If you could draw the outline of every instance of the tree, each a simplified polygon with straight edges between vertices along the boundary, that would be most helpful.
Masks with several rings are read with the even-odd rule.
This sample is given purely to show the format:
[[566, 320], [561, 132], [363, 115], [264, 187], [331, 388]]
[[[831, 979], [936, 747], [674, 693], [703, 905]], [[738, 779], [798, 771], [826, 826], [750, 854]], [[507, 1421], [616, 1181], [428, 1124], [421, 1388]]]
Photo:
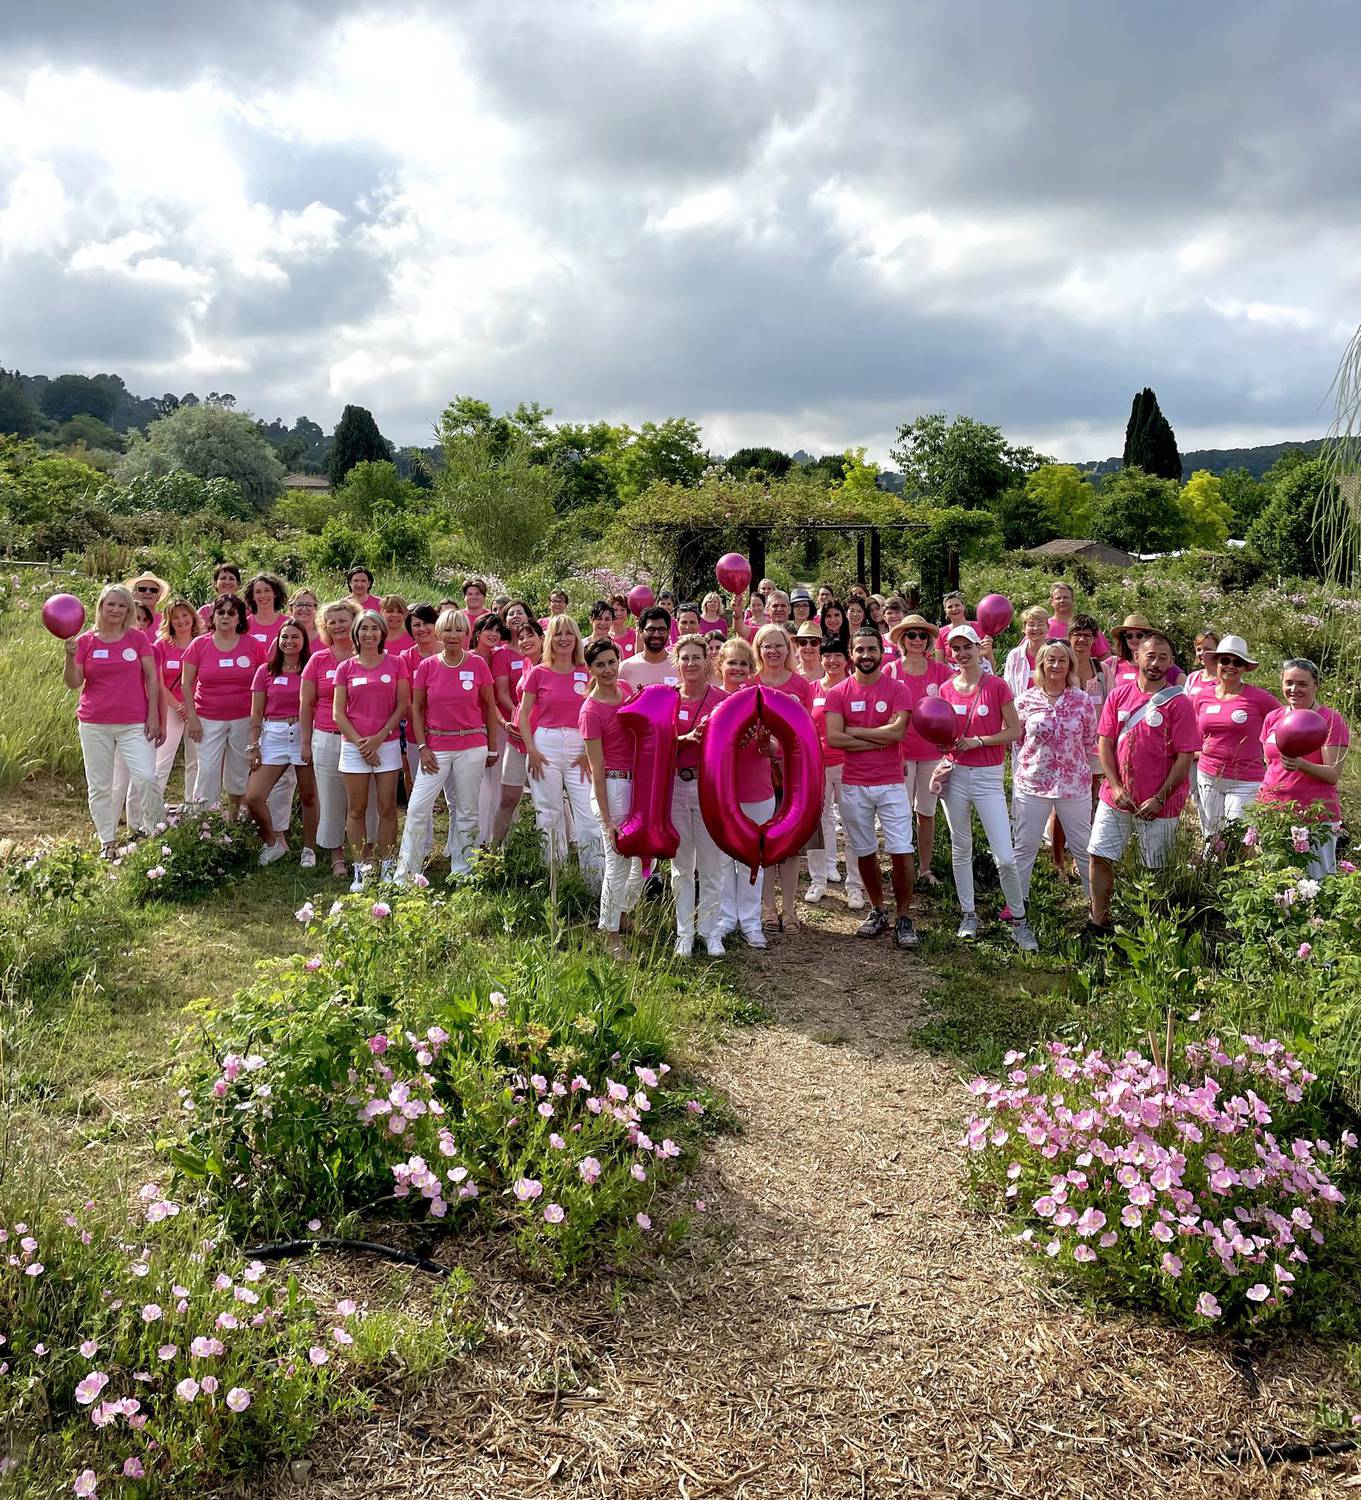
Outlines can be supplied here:
[[388, 461], [364, 461], [355, 465], [335, 495], [353, 519], [363, 525], [371, 525], [379, 513], [404, 512], [419, 499], [417, 485], [400, 477], [395, 463]]
[[1156, 395], [1151, 388], [1146, 387], [1134, 397], [1127, 429], [1123, 460], [1123, 467], [1139, 467], [1145, 474], [1181, 482], [1182, 465], [1173, 430], [1160, 409]]
[[739, 449], [727, 458], [726, 463], [727, 470], [739, 479], [751, 477], [753, 471], [768, 478], [775, 479], [783, 478], [793, 466], [793, 460], [790, 455], [770, 447], [756, 446]]
[[950, 556], [963, 559], [985, 556], [996, 551], [999, 539], [996, 519], [990, 511], [963, 507], [939, 509], [923, 506], [918, 508], [918, 517], [926, 523], [925, 530], [909, 537], [908, 550], [920, 572], [920, 595], [923, 607], [929, 618], [933, 614], [949, 584]]
[[1231, 510], [1230, 535], [1243, 538], [1269, 497], [1269, 487], [1245, 467], [1231, 469], [1220, 475], [1222, 498]]
[[1180, 490], [1179, 503], [1186, 525], [1188, 543], [1193, 546], [1220, 550], [1228, 540], [1233, 512], [1223, 495], [1220, 478], [1207, 470], [1197, 470]]
[[161, 477], [181, 468], [202, 479], [225, 478], [235, 482], [244, 498], [255, 511], [264, 510], [278, 495], [285, 470], [268, 443], [260, 435], [250, 414], [204, 403], [182, 406], [171, 414], [150, 424], [146, 436], [130, 433], [128, 452], [117, 468], [117, 477], [126, 484], [141, 476]]
[[250, 520], [254, 514], [235, 481], [224, 477], [202, 478], [182, 468], [163, 474], [143, 474], [122, 485], [114, 481], [104, 484], [96, 498], [114, 514], [133, 514], [147, 512], [185, 517], [205, 513], [215, 514], [229, 519]]
[[1281, 576], [1326, 577], [1328, 562], [1326, 543], [1319, 526], [1320, 503], [1331, 498], [1333, 485], [1326, 458], [1302, 459], [1285, 465], [1283, 458], [1269, 472], [1269, 497], [1245, 537], [1248, 547]]
[[880, 499], [880, 492], [876, 481], [879, 470], [878, 465], [865, 460], [866, 448], [846, 449], [843, 455], [844, 463], [842, 477], [830, 486], [831, 490], [852, 504], [869, 506]]
[[0, 369], [0, 434], [7, 434], [23, 438], [30, 437], [43, 428], [43, 417], [38, 407], [27, 394], [17, 371], [13, 373]]
[[363, 407], [347, 404], [335, 430], [328, 462], [328, 471], [332, 486], [338, 489], [355, 464], [366, 461], [390, 461], [393, 455], [391, 445], [383, 438], [371, 413]]
[[705, 468], [706, 456], [700, 442], [700, 427], [692, 419], [673, 417], [660, 423], [644, 422], [636, 435], [620, 452], [615, 469], [616, 484], [620, 497], [626, 500], [634, 498], [656, 481], [686, 486], [696, 485]]
[[1092, 513], [1091, 534], [1094, 539], [1136, 553], [1169, 551], [1183, 544], [1186, 534], [1186, 524], [1179, 502], [1179, 485], [1173, 480], [1153, 476], [1136, 467], [1123, 469], [1109, 476], [1098, 493]]
[[1052, 529], [1050, 539], [1057, 537], [1086, 538], [1090, 535], [1091, 514], [1096, 495], [1090, 483], [1075, 466], [1049, 463], [1041, 466], [1028, 475], [1025, 484], [1026, 493]]
[[108, 376], [89, 377], [77, 374], [63, 374], [50, 381], [42, 393], [42, 409], [53, 422], [60, 423], [80, 414], [87, 414], [109, 423], [118, 404], [120, 380], [116, 387]]
[[1061, 535], [1063, 531], [1055, 523], [1042, 499], [1026, 486], [1017, 484], [1011, 487], [995, 500], [991, 510], [1000, 530], [1003, 545], [1010, 550], [1026, 550], [1043, 544]]
[[116, 453], [123, 453], [125, 445], [123, 437], [105, 422], [87, 414], [79, 414], [63, 422], [52, 436], [57, 447], [72, 447], [83, 443], [87, 448], [109, 449]]
[[1000, 429], [961, 415], [948, 422], [944, 413], [926, 414], [900, 426], [897, 445], [890, 452], [905, 477], [906, 491], [941, 507], [988, 508], [1006, 491], [1047, 461], [1032, 449], [1008, 444]]

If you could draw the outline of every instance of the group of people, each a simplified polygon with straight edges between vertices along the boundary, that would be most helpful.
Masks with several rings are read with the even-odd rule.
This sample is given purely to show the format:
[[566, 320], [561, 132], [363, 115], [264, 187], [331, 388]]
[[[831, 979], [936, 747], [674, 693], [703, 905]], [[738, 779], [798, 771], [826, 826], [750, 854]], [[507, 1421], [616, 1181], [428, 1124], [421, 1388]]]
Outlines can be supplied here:
[[[1021, 616], [1021, 641], [1001, 659], [957, 592], [942, 600], [945, 624], [932, 624], [901, 597], [760, 585], [748, 595], [677, 601], [664, 591], [634, 618], [624, 596], [592, 602], [584, 631], [572, 616], [567, 589], [553, 589], [544, 617], [525, 600], [489, 597], [485, 579], [467, 577], [458, 596], [429, 603], [373, 593], [373, 575], [356, 564], [333, 602], [224, 562], [215, 570], [215, 598], [196, 607], [151, 573], [101, 589], [91, 628], [66, 642], [65, 683], [79, 692], [78, 718], [91, 815], [106, 856], [119, 847], [119, 820], [145, 833], [161, 822], [169, 777], [183, 745], [186, 803], [245, 810], [261, 831], [263, 865], [286, 857], [295, 796], [300, 806], [303, 869], [324, 857], [350, 887], [419, 876], [432, 850], [436, 802], [447, 804], [450, 872], [466, 874], [472, 849], [504, 840], [528, 791], [548, 859], [557, 862], [574, 843], [583, 874], [600, 892], [599, 927], [613, 946], [644, 888], [644, 864], [619, 853], [616, 832], [631, 807], [635, 749], [617, 714], [631, 696], [656, 683], [676, 689], [673, 821], [681, 842], [671, 865], [677, 953], [721, 955], [733, 934], [759, 949], [774, 931], [799, 931], [799, 876], [808, 870], [802, 901], [816, 906], [843, 877], [847, 908], [867, 912], [857, 932], [915, 948], [914, 884], [938, 885], [931, 868], [938, 805], [946, 817], [961, 940], [979, 934], [972, 865], [976, 814], [1006, 901], [998, 916], [1020, 949], [1037, 948], [1025, 911], [1034, 867], [1046, 842], [1061, 873], [1070, 858], [1090, 904], [1090, 929], [1107, 932], [1116, 865], [1132, 840], [1148, 868], [1164, 863], [1189, 798], [1208, 841], [1258, 800], [1326, 809], [1310, 859], [1315, 874], [1334, 868], [1346, 721], [1318, 702], [1319, 668], [1298, 657], [1283, 664], [1280, 698], [1247, 679], [1259, 666], [1241, 636], [1201, 632], [1189, 676], [1176, 665], [1168, 636], [1135, 614], [1106, 636], [1063, 581]], [[701, 814], [698, 780], [706, 723], [723, 699], [756, 685], [797, 699], [815, 724], [824, 757], [822, 814], [808, 849], [752, 878], [716, 844]], [[757, 825], [773, 817], [785, 791], [779, 742], [760, 725], [737, 746], [738, 804]], [[1312, 707], [1330, 726], [1326, 745], [1304, 758], [1280, 753], [1274, 737], [1282, 713]], [[956, 716], [951, 747], [916, 724], [924, 699], [941, 699]], [[888, 856], [893, 913], [885, 895], [880, 850]]]

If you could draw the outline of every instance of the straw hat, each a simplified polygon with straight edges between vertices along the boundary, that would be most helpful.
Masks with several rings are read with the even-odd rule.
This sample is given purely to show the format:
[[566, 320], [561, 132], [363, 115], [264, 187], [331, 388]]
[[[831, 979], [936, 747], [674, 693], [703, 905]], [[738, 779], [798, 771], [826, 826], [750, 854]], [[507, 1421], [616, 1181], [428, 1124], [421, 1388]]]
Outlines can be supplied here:
[[909, 629], [924, 629], [934, 638], [938, 628], [917, 612], [906, 616], [895, 625], [891, 627], [888, 633], [891, 640], [895, 645], [899, 645], [902, 634]]
[[810, 620], [802, 623], [794, 634], [796, 640], [815, 640], [821, 644], [823, 634], [820, 626]]
[[128, 580], [125, 586], [135, 595], [139, 584], [155, 584], [159, 590], [159, 595], [153, 608], [159, 608], [171, 592], [170, 584], [147, 569], [138, 576]]
[[1122, 641], [1126, 633], [1131, 630], [1141, 630], [1146, 633], [1153, 632], [1161, 633], [1149, 621], [1146, 616], [1139, 614], [1131, 614], [1125, 618], [1124, 622], [1111, 633], [1118, 641]]
[[1215, 650], [1206, 654], [1212, 657], [1231, 656], [1241, 659], [1250, 670], [1255, 668], [1260, 664], [1249, 653], [1245, 640], [1240, 636], [1233, 634], [1227, 634], [1220, 639]]

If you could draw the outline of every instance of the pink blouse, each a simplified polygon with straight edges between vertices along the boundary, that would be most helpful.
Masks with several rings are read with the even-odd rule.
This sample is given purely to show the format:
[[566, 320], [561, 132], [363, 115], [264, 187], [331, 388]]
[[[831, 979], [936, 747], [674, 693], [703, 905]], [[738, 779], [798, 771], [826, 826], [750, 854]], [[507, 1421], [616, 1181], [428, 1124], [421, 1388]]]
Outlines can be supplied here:
[[1091, 758], [1097, 742], [1097, 706], [1091, 695], [1079, 688], [1066, 688], [1054, 701], [1041, 689], [1031, 687], [1018, 696], [1015, 707], [1024, 735], [1014, 746], [1013, 767], [1013, 789], [1029, 795], [1050, 798], [1089, 796], [1091, 785]]

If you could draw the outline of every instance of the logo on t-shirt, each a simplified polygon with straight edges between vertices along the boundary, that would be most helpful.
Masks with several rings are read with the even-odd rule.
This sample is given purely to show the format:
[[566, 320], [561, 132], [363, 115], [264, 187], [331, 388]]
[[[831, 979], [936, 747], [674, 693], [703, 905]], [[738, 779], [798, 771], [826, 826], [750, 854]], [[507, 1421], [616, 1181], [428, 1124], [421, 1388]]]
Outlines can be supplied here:
[[1152, 727], [1160, 727], [1163, 722], [1163, 716], [1160, 711], [1155, 709], [1149, 711], [1146, 716], [1146, 722]]
[[473, 681], [469, 678], [465, 678], [461, 680], [461, 686], [463, 690], [470, 691], [473, 689], [474, 685]]
[[380, 674], [380, 682], [384, 684], [390, 684], [393, 680], [391, 675], [387, 673]]
[[989, 711], [989, 706], [986, 702], [977, 704], [977, 709], [976, 711], [979, 716], [987, 715]]
[[1233, 722], [1240, 725], [1246, 723], [1248, 718], [1247, 711], [1238, 708], [1231, 713], [1231, 718]]
[[[242, 655], [237, 657], [235, 663], [238, 667], [247, 668], [250, 664], [250, 657]], [[227, 665], [232, 664], [228, 661]]]
[[574, 684], [574, 689], [577, 695], [585, 696], [587, 689], [586, 681], [576, 681]]
[[935, 697], [939, 697], [939, 684], [933, 682], [929, 684], [926, 689], [926, 696]]
[[138, 654], [134, 647], [124, 647], [122, 654], [123, 659], [128, 662], [132, 662], [137, 660]]
[[875, 708], [876, 712], [885, 712], [888, 706], [886, 701], [880, 700], [875, 703]]

